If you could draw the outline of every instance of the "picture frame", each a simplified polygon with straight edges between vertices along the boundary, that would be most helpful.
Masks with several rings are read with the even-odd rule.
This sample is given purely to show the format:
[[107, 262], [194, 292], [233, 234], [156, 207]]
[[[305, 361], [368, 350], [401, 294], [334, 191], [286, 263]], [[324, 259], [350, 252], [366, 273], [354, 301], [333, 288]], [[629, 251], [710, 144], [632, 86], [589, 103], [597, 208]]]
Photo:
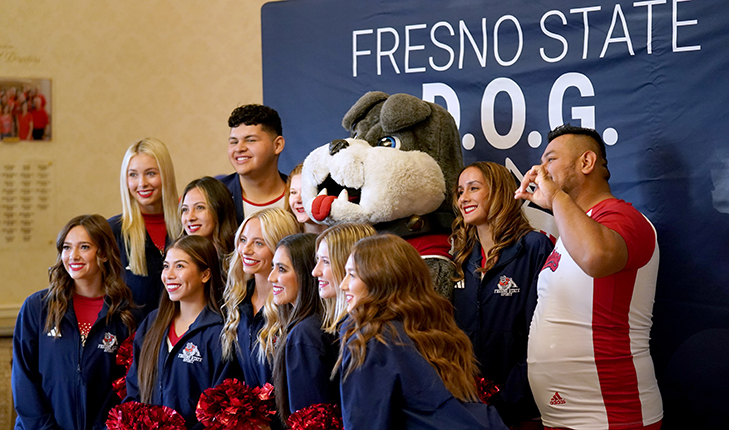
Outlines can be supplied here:
[[10, 143], [22, 141], [51, 141], [52, 137], [51, 79], [33, 78], [0, 78], [0, 142], [5, 143]]

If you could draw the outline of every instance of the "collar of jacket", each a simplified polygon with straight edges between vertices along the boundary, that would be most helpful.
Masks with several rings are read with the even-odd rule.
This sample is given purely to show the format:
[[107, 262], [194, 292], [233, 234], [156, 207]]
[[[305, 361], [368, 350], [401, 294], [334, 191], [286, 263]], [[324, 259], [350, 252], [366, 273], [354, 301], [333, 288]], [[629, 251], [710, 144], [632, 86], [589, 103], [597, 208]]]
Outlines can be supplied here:
[[187, 331], [186, 334], [192, 333], [209, 326], [212, 325], [223, 323], [223, 319], [222, 315], [216, 312], [209, 307], [205, 306], [196, 319], [190, 326]]
[[[523, 246], [523, 242], [526, 235], [523, 236], [523, 237], [509, 247], [502, 249], [498, 260], [495, 266], [488, 270], [491, 271], [497, 269], [506, 265], [514, 259], [520, 252]], [[467, 271], [473, 276], [480, 278], [477, 274], [476, 270], [480, 268], [481, 258], [481, 245], [477, 241], [477, 243], [473, 250], [468, 264]]]

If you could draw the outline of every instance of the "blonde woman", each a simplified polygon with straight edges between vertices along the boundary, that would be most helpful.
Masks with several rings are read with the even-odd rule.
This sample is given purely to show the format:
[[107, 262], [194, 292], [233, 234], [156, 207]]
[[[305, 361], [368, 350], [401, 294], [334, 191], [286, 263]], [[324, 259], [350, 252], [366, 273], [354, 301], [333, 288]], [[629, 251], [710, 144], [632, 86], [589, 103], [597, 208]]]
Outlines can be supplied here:
[[120, 183], [122, 214], [114, 216], [108, 220], [121, 252], [122, 267], [125, 268], [124, 280], [131, 290], [135, 302], [140, 306], [144, 315], [157, 308], [163, 288], [161, 277], [163, 257], [165, 246], [176, 237], [181, 228], [180, 219], [178, 215], [178, 195], [173, 164], [167, 148], [163, 142], [153, 138], [146, 138], [136, 142], [127, 149], [121, 166]]
[[[293, 215], [279, 208], [272, 208], [253, 213], [241, 224], [235, 235], [235, 251], [231, 258], [226, 288], [224, 294], [224, 308], [226, 315], [225, 327], [221, 335], [224, 359], [232, 360], [236, 354], [244, 375], [245, 383], [251, 387], [260, 386], [272, 381], [272, 371], [269, 360], [262, 354], [257, 345], [259, 334], [267, 319], [268, 313], [264, 313], [264, 304], [271, 295], [271, 285], [267, 279], [272, 267], [272, 259], [277, 243], [286, 236], [300, 232], [299, 226]], [[271, 348], [276, 332], [275, 328], [270, 338]], [[276, 317], [275, 309], [271, 309], [271, 316]]]
[[311, 274], [318, 279], [319, 295], [324, 301], [325, 312], [323, 316], [322, 328], [329, 333], [336, 334], [338, 330], [337, 326], [346, 314], [346, 302], [339, 286], [345, 276], [345, 264], [355, 243], [362, 238], [375, 235], [376, 231], [373, 227], [367, 224], [349, 223], [344, 223], [330, 227], [320, 234], [316, 241], [316, 265]]

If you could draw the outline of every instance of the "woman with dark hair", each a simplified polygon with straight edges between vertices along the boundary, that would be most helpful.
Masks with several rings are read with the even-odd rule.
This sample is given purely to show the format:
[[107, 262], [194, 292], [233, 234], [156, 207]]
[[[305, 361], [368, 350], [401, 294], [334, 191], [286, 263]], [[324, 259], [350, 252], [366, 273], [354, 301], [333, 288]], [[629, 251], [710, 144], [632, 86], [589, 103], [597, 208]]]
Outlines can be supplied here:
[[17, 416], [15, 429], [91, 429], [104, 428], [107, 413], [119, 400], [112, 387], [112, 381], [124, 375], [125, 368], [115, 363], [117, 347], [134, 331], [136, 325], [131, 292], [122, 279], [123, 272], [119, 251], [109, 224], [101, 215], [81, 215], [70, 220], [59, 233], [56, 244], [58, 254], [56, 262], [49, 270], [49, 288], [35, 293], [25, 300], [16, 322], [13, 340], [12, 389]]
[[330, 380], [336, 357], [336, 344], [334, 338], [321, 329], [323, 308], [318, 291], [318, 283], [311, 273], [315, 263], [314, 254], [316, 235], [309, 233], [301, 233], [285, 237], [279, 242], [273, 257], [273, 269], [268, 279], [272, 284], [273, 301], [276, 306], [282, 329], [279, 339], [275, 346], [273, 373], [277, 407], [280, 415], [284, 422], [288, 419], [289, 415], [303, 408], [316, 404], [338, 404], [339, 400], [337, 383]]
[[222, 182], [214, 178], [207, 176], [192, 181], [187, 185], [183, 193], [179, 208], [182, 226], [182, 234], [203, 236], [211, 240], [217, 250], [219, 259], [223, 265], [223, 273], [224, 281], [227, 274], [227, 258], [234, 250], [234, 236], [237, 228], [237, 224], [234, 204], [229, 191]]
[[517, 184], [513, 176], [504, 166], [491, 162], [477, 162], [462, 170], [452, 204], [457, 214], [451, 237], [459, 285], [454, 289], [453, 300], [456, 323], [471, 339], [482, 376], [494, 382], [500, 389], [499, 395], [492, 400], [506, 423], [517, 429], [541, 429], [540, 414], [534, 402], [527, 378], [526, 362], [528, 331], [537, 300], [537, 281], [539, 273], [553, 248], [552, 242], [543, 234], [533, 230], [521, 209], [523, 202], [514, 198]]
[[363, 238], [354, 247], [346, 265], [346, 275], [341, 286], [345, 293], [349, 314], [340, 331], [341, 348], [337, 366], [342, 375], [341, 390], [344, 427], [348, 429], [506, 429], [495, 410], [479, 402], [476, 384], [477, 368], [470, 341], [453, 321], [451, 304], [433, 290], [429, 269], [418, 252], [402, 238], [389, 234]]
[[203, 391], [220, 383], [226, 378], [237, 376], [234, 371], [238, 368], [237, 361], [223, 361], [220, 340], [223, 321], [219, 305], [223, 287], [217, 253], [211, 241], [206, 238], [197, 236], [181, 236], [168, 247], [164, 262], [162, 276], [167, 292], [161, 299], [159, 308], [151, 313], [140, 326], [139, 331], [134, 340], [133, 363], [127, 376], [127, 399], [155, 405], [163, 405], [173, 408], [185, 418], [188, 427], [197, 423], [195, 408]]

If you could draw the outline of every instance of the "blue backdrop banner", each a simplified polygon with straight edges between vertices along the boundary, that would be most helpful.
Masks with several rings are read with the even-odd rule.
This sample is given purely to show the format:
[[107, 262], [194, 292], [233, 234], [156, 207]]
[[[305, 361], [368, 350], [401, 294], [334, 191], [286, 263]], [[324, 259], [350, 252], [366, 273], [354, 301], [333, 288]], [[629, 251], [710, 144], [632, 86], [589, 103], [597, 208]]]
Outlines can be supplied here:
[[264, 102], [281, 113], [287, 145], [282, 158], [282, 171], [290, 169], [316, 147], [349, 134], [341, 126], [342, 116], [368, 90], [411, 94], [446, 107], [459, 125], [465, 164], [484, 159], [506, 164], [518, 176], [540, 160], [549, 130], [565, 122], [597, 129], [606, 141], [613, 194], [632, 203], [656, 225], [661, 251], [661, 266], [655, 304], [651, 347], [665, 407], [664, 428], [695, 428], [727, 421], [729, 344], [729, 258], [722, 253], [729, 241], [729, 2], [717, 0], [654, 0], [626, 1], [566, 0], [534, 1], [451, 0], [446, 2], [417, 0], [360, 1], [342, 0], [268, 2], [262, 9], [263, 76]]

